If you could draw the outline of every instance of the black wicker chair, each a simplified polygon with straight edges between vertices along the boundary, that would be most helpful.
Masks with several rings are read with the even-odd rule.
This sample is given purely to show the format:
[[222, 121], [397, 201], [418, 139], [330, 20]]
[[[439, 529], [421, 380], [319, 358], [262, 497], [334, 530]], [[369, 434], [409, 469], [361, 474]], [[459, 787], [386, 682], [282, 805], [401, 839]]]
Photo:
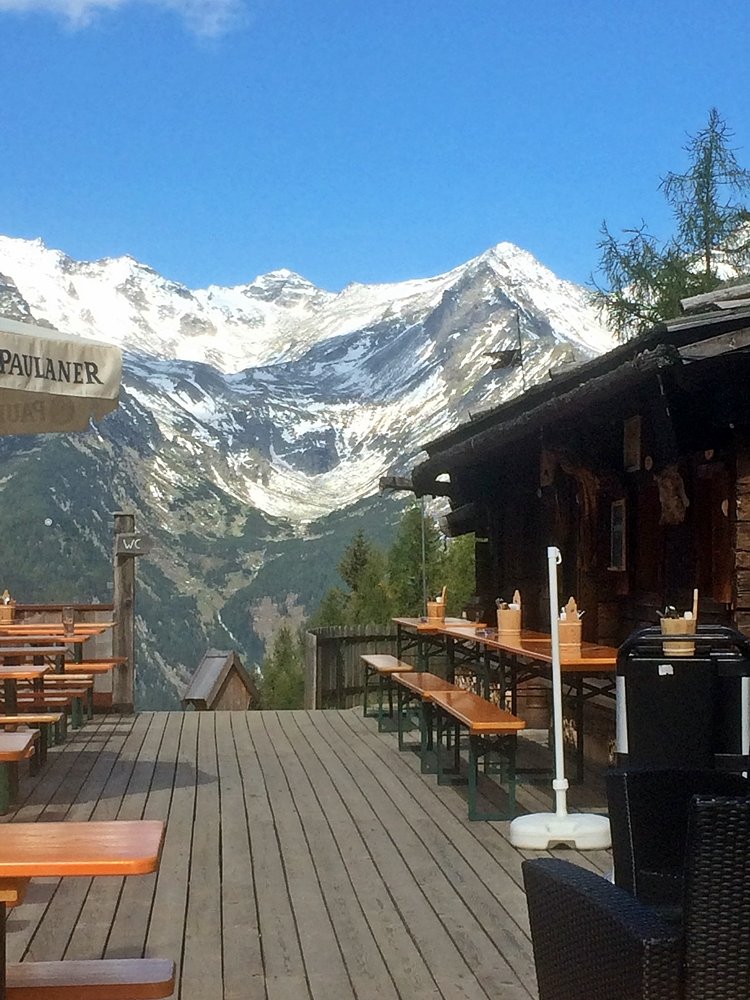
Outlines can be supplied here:
[[656, 910], [599, 876], [559, 859], [540, 859], [523, 863], [540, 1000], [581, 1000], [750, 1000], [750, 800], [697, 797], [690, 806], [683, 883], [683, 926], [669, 925]]
[[679, 920], [682, 900], [682, 882], [689, 807], [694, 795], [740, 797], [750, 795], [750, 782], [741, 775], [710, 770], [625, 770], [611, 769], [606, 776], [608, 807], [611, 828], [615, 883], [645, 903], [660, 907], [664, 916], [671, 920]]

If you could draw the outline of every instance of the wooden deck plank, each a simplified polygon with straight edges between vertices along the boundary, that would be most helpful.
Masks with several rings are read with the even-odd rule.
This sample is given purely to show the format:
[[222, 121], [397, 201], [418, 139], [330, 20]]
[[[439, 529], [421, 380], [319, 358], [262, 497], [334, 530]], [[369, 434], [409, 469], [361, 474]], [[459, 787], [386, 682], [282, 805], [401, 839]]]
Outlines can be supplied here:
[[[263, 717], [268, 738], [278, 757], [288, 783], [310, 852], [310, 856], [354, 991], [359, 1000], [398, 1000], [398, 995], [387, 965], [363, 913], [363, 908], [342, 858], [334, 833], [301, 762], [308, 752], [306, 744], [292, 738], [286, 727], [290, 713], [281, 712], [272, 718], [265, 712]], [[292, 737], [299, 732], [292, 726]]]
[[254, 865], [255, 889], [258, 906], [260, 938], [262, 949], [264, 975], [268, 1000], [303, 1000], [310, 997], [295, 917], [286, 886], [285, 872], [268, 793], [247, 722], [247, 713], [235, 720], [234, 734], [242, 772], [244, 806]]
[[332, 996], [346, 995], [352, 992], [352, 987], [312, 860], [308, 843], [284, 773], [266, 728], [266, 719], [274, 717], [273, 713], [249, 713], [247, 717], [248, 727], [253, 740], [268, 795], [284, 866], [287, 889], [295, 916], [306, 977], [310, 991], [315, 1000], [325, 1000]]
[[[471, 956], [473, 949], [479, 953], [471, 964], [478, 971], [495, 949], [502, 960], [492, 971], [492, 975], [509, 977], [508, 982], [527, 987], [534, 984], [534, 970], [525, 899], [522, 887], [509, 877], [496, 856], [486, 851], [475, 837], [472, 828], [482, 824], [469, 822], [465, 809], [461, 819], [444, 813], [436, 806], [434, 777], [427, 785], [423, 776], [406, 767], [404, 758], [414, 755], [403, 754], [375, 739], [362, 727], [356, 727], [349, 712], [339, 716], [329, 715], [328, 720], [342, 739], [362, 760], [421, 841], [425, 851], [444, 874], [472, 917], [466, 929], [469, 943], [461, 942], [462, 953]], [[369, 763], [366, 754], [374, 754], [382, 766]], [[516, 870], [521, 864], [517, 853], [514, 858]], [[474, 927], [472, 921], [478, 922], [479, 928]], [[394, 753], [399, 765], [394, 765]]]
[[378, 868], [388, 874], [388, 887], [395, 904], [399, 909], [414, 940], [447, 1000], [451, 997], [464, 1000], [484, 1000], [488, 995], [465, 960], [435, 908], [430, 897], [436, 891], [442, 896], [439, 874], [425, 859], [417, 838], [398, 812], [376, 786], [367, 769], [355, 761], [350, 769], [336, 753], [331, 743], [331, 726], [327, 719], [328, 713], [319, 713], [311, 717], [327, 767], [356, 824], [365, 835], [366, 846]]
[[[145, 776], [137, 765], [144, 750], [148, 755], [150, 747], [157, 746], [161, 728], [154, 722], [154, 716], [145, 714], [136, 717], [130, 735], [123, 745], [108, 783], [91, 818], [99, 820], [125, 819], [141, 819], [141, 813], [135, 792]], [[97, 878], [93, 880], [64, 956], [66, 960], [98, 959], [104, 956], [111, 928], [124, 880], [120, 878]]]
[[[548, 856], [560, 856], [561, 851], [566, 859], [594, 871], [607, 874], [612, 868], [611, 851], [578, 852], [570, 848], [562, 847], [546, 852], [518, 850], [508, 843], [508, 822], [487, 822], [469, 823], [466, 817], [467, 809], [465, 796], [449, 786], [436, 787], [433, 783], [427, 800], [432, 800], [434, 795], [481, 840], [492, 854], [500, 857], [507, 871], [522, 889], [520, 859]], [[539, 784], [518, 784], [517, 789], [517, 802], [520, 812], [554, 812], [554, 803], [550, 780]], [[379, 755], [389, 755], [389, 749], [397, 749], [396, 736], [392, 734], [378, 734], [372, 720], [363, 720], [361, 712], [351, 711], [343, 716], [355, 732], [366, 737]], [[604, 791], [599, 782], [595, 782], [593, 794], [589, 785], [583, 788], [574, 787], [572, 800], [600, 812], [604, 811]], [[416, 754], [404, 753], [402, 757], [423, 785], [424, 780], [419, 771], [419, 759]], [[527, 926], [525, 896], [522, 900], [525, 926]], [[431, 801], [429, 808], [435, 808]]]
[[[44, 923], [33, 936], [23, 955], [24, 960], [36, 961], [45, 960], [59, 961], [63, 958], [70, 939], [92, 883], [92, 878], [62, 878], [49, 904]], [[98, 733], [103, 737], [101, 746], [89, 746], [86, 753], [93, 757], [93, 762], [74, 800], [69, 803], [65, 818], [72, 821], [84, 822], [90, 819], [107, 784], [128, 734], [128, 728], [115, 724], [108, 727], [102, 724]]]
[[356, 825], [324, 763], [327, 758], [325, 745], [320, 740], [306, 713], [284, 713], [283, 724], [298, 751], [301, 764], [335, 838], [338, 851], [371, 933], [384, 957], [400, 996], [408, 996], [414, 1000], [432, 1000], [443, 997], [429, 969], [411, 936], [409, 929], [389, 892], [384, 873], [378, 869], [367, 849], [365, 836]]
[[310, 855], [352, 985], [359, 1000], [398, 1000], [399, 995], [385, 959], [365, 915], [365, 907], [347, 866], [337, 838], [342, 832], [338, 823], [335, 832], [305, 768], [305, 762], [312, 752], [289, 712], [280, 712], [276, 717], [277, 728], [271, 728], [265, 718], [268, 735], [283, 767], [310, 849]]
[[[183, 713], [163, 851], [156, 882], [146, 941], [146, 957], [170, 957], [176, 962], [176, 982], [180, 983], [184, 946], [184, 933], [189, 883], [190, 863], [194, 829], [197, 775], [197, 762], [199, 713]], [[143, 887], [139, 885], [136, 890], [142, 891]]]
[[[128, 815], [122, 818], [136, 818], [168, 820], [177, 764], [178, 748], [183, 719], [181, 713], [157, 713], [153, 744], [149, 739], [139, 758], [133, 803], [127, 805]], [[105, 958], [116, 958], [145, 955], [145, 943], [157, 878], [157, 873], [137, 878], [127, 878], [123, 881], [104, 954]]]
[[[245, 810], [240, 760], [234, 734], [235, 724], [246, 730], [243, 714], [226, 712], [217, 716], [216, 735], [220, 783], [221, 861], [222, 945], [224, 1000], [265, 1000], [266, 995], [256, 895], [253, 858]], [[252, 775], [247, 776], [252, 788]]]
[[221, 896], [221, 871], [219, 771], [216, 744], [216, 726], [222, 722], [221, 713], [193, 712], [198, 724], [197, 784], [183, 948], [181, 1000], [200, 1000], [216, 994], [223, 981], [223, 930]]
[[[508, 844], [508, 823], [468, 822], [464, 796], [420, 773], [418, 755], [398, 752], [393, 734], [377, 734], [374, 723], [354, 710], [338, 712], [232, 713], [147, 713], [134, 718], [97, 717], [52, 753], [40, 775], [22, 781], [20, 806], [8, 819], [145, 818], [167, 820], [165, 848], [158, 874], [123, 879], [32, 880], [26, 901], [9, 917], [10, 958], [166, 957], [177, 961], [179, 1000], [398, 1000], [528, 1000], [536, 996], [520, 865], [524, 854]], [[612, 866], [610, 853], [564, 851], [564, 856], [598, 871]], [[547, 789], [524, 788], [518, 797], [535, 812], [552, 808]]]
[[[274, 753], [279, 775], [283, 774], [292, 820], [289, 848], [295, 851], [298, 843], [299, 851], [296, 867], [306, 866], [312, 891], [307, 893], [307, 908], [312, 900], [322, 915], [310, 914], [317, 926], [314, 937], [305, 931], [308, 922], [297, 907], [308, 976], [315, 996], [330, 996], [354, 992], [360, 998], [398, 998], [395, 988], [363, 918], [329, 829], [312, 794], [295, 750], [285, 735], [280, 720], [285, 713], [265, 713], [261, 716], [268, 748]], [[325, 960], [330, 968], [319, 968], [326, 953], [335, 955], [336, 969], [331, 971], [330, 956]], [[288, 874], [293, 885], [294, 872], [290, 869]], [[305, 858], [300, 837], [304, 841]]]
[[73, 801], [95, 760], [95, 755], [89, 751], [100, 747], [102, 727], [113, 723], [106, 723], [104, 717], [99, 717], [89, 726], [75, 734], [70, 732], [64, 743], [49, 750], [47, 762], [36, 781], [22, 783], [16, 809], [3, 819], [30, 822], [40, 819], [65, 819], [64, 800]]
[[[400, 759], [409, 773], [399, 772], [408, 792], [422, 807], [452, 844], [462, 852], [475, 870], [480, 871], [483, 883], [495, 898], [500, 900], [513, 921], [528, 936], [528, 917], [520, 870], [521, 858], [518, 851], [507, 841], [507, 823], [469, 822], [466, 801], [451, 786], [438, 786], [433, 776], [427, 779], [420, 773], [419, 754], [407, 752], [400, 753]], [[378, 737], [361, 718], [353, 713], [343, 713], [342, 718], [353, 732], [351, 738], [365, 739], [385, 768], [392, 767], [392, 753], [396, 748], [396, 743]]]
[[[499, 927], [509, 919], [503, 912], [502, 922], [495, 920], [488, 924], [476, 913], [483, 914], [479, 900], [485, 901], [480, 879], [467, 865], [460, 863], [460, 855], [447, 843], [428, 813], [420, 809], [394, 774], [402, 765], [399, 754], [395, 753], [389, 767], [377, 767], [375, 756], [362, 741], [352, 741], [348, 747], [343, 738], [351, 731], [338, 713], [327, 713], [319, 728], [339, 756], [354, 782], [360, 786], [379, 813], [386, 811], [389, 829], [393, 823], [403, 832], [393, 838], [393, 844], [421, 888], [452, 947], [461, 957], [471, 975], [491, 998], [515, 988], [520, 994], [523, 984], [495, 945], [492, 934], [493, 924]], [[434, 920], [429, 920], [425, 947], [432, 947], [440, 935]], [[436, 837], [428, 845], [421, 830], [432, 830]], [[439, 837], [446, 849], [437, 856], [436, 843]], [[463, 899], [456, 886], [470, 894], [470, 904]], [[344, 746], [349, 752], [345, 761], [342, 752]]]

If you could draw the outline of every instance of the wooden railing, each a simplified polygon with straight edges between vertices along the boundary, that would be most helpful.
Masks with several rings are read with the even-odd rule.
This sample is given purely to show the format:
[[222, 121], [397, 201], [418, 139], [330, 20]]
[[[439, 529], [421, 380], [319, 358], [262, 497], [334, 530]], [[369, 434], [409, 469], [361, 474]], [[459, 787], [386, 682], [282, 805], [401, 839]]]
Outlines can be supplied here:
[[363, 625], [327, 627], [310, 630], [305, 634], [305, 697], [304, 708], [309, 709], [344, 708], [352, 707], [362, 702], [364, 674], [360, 656], [366, 653], [396, 653], [396, 629], [390, 625]]

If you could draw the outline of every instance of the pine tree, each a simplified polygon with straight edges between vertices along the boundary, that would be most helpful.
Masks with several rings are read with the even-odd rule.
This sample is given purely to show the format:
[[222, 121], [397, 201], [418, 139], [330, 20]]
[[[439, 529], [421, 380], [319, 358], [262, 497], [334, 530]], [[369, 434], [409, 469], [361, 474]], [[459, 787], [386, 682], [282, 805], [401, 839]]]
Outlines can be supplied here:
[[304, 659], [301, 638], [294, 635], [289, 626], [282, 626], [275, 636], [270, 654], [265, 659], [262, 667], [261, 702], [263, 709], [301, 709], [304, 704]]
[[344, 581], [354, 593], [358, 590], [362, 575], [373, 557], [375, 551], [373, 545], [366, 539], [362, 530], [360, 529], [347, 547], [338, 566], [339, 573]]
[[339, 587], [332, 587], [325, 594], [317, 610], [308, 620], [306, 626], [308, 628], [317, 628], [329, 626], [336, 626], [347, 624], [349, 620], [349, 604], [350, 596]]
[[712, 108], [706, 127], [690, 139], [685, 149], [690, 159], [690, 168], [685, 174], [670, 173], [662, 180], [661, 187], [673, 210], [677, 226], [677, 242], [684, 256], [700, 255], [700, 270], [709, 282], [718, 282], [715, 255], [718, 249], [729, 262], [744, 256], [748, 246], [747, 239], [732, 244], [750, 216], [744, 205], [732, 200], [732, 195], [739, 195], [750, 190], [750, 171], [739, 166], [730, 142], [734, 136], [716, 108]]
[[447, 590], [447, 614], [459, 617], [476, 591], [475, 538], [474, 534], [469, 534], [449, 540], [443, 560], [442, 578]]
[[749, 244], [742, 235], [744, 226], [750, 217], [744, 205], [732, 197], [750, 191], [750, 171], [740, 167], [730, 144], [733, 134], [715, 108], [710, 111], [707, 125], [689, 140], [685, 148], [689, 158], [689, 168], [683, 173], [669, 173], [662, 179], [660, 187], [672, 208], [677, 231], [666, 241], [660, 241], [648, 231], [646, 225], [624, 230], [625, 240], [617, 240], [604, 221], [598, 245], [603, 284], [595, 283], [596, 297], [617, 334], [624, 340], [680, 313], [680, 299], [714, 289], [720, 282], [717, 266], [717, 252], [737, 269], [745, 269]]
[[369, 560], [359, 577], [357, 589], [352, 593], [349, 604], [349, 621], [354, 624], [387, 624], [395, 613], [387, 581], [385, 557], [378, 551], [373, 549]]
[[428, 596], [441, 589], [442, 555], [441, 537], [432, 519], [427, 517], [423, 519], [421, 508], [415, 505], [406, 509], [402, 517], [396, 538], [388, 556], [388, 577], [394, 606], [400, 615], [417, 616], [425, 613], [422, 576], [422, 534], [424, 521], [425, 573]]

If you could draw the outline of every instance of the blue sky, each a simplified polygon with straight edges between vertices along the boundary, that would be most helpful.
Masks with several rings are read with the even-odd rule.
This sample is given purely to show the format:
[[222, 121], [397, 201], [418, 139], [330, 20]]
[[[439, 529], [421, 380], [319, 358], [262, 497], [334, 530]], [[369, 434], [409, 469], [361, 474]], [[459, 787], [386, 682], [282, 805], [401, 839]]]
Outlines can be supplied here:
[[513, 0], [0, 0], [2, 131], [0, 166], [0, 233], [37, 238], [82, 260], [129, 253], [171, 278], [193, 287], [241, 283], [273, 268], [288, 267], [332, 291], [351, 281], [393, 281], [439, 273], [506, 239], [519, 244], [565, 278], [585, 283], [596, 266], [598, 229], [604, 217], [614, 230], [646, 220], [657, 234], [669, 235], [669, 213], [657, 186], [661, 175], [686, 163], [682, 147], [716, 105], [735, 133], [739, 161], [750, 168], [750, 109], [746, 54], [750, 12], [747, 0]]

